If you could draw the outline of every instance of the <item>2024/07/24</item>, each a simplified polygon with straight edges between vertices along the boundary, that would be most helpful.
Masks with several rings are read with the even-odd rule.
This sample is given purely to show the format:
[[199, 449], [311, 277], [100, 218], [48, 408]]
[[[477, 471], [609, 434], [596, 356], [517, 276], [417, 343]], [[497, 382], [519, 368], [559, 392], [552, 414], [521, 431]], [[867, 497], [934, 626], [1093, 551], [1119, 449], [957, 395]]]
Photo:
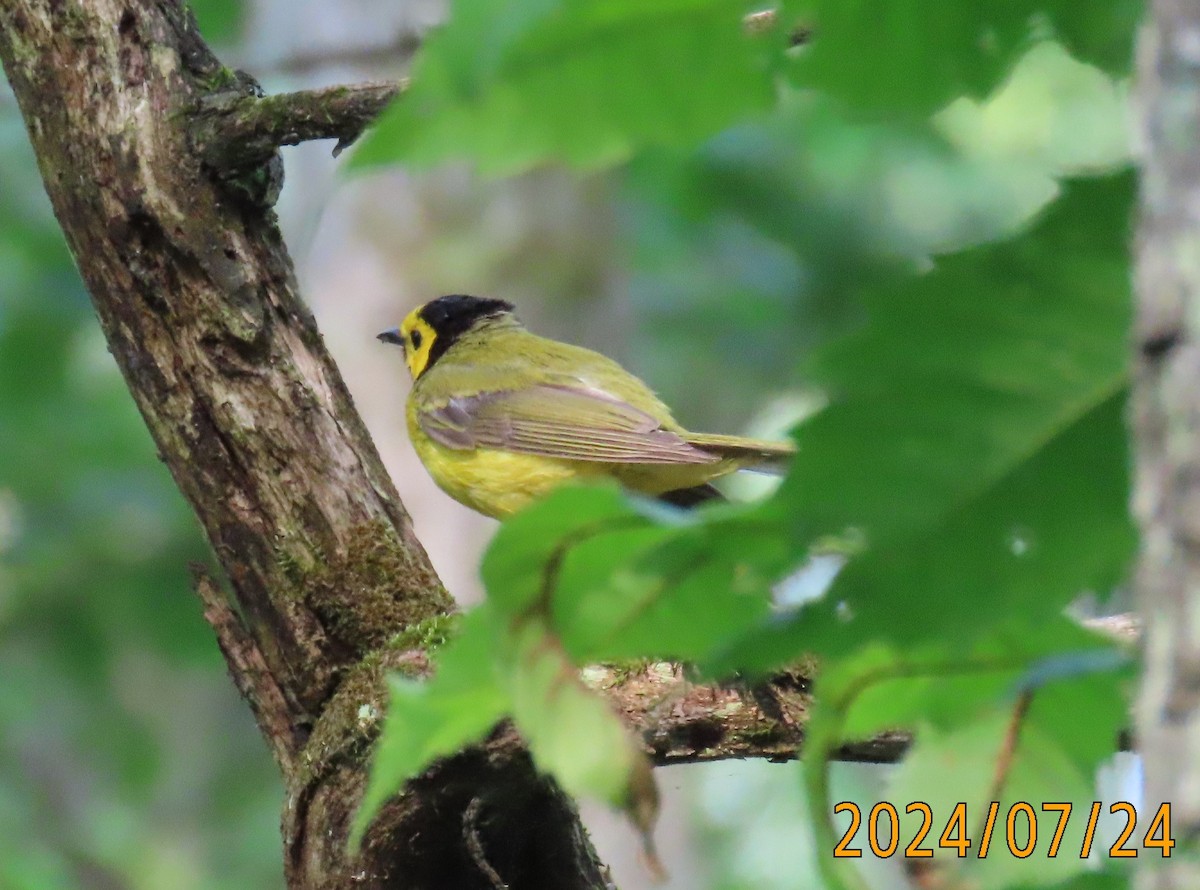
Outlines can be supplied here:
[[[1038, 839], [1037, 812], [1032, 804], [1020, 800], [1009, 807], [1003, 821], [1004, 842], [1012, 856], [1026, 858], [1035, 852]], [[888, 858], [899, 852], [900, 818], [895, 804], [883, 801], [872, 806], [866, 818], [866, 834], [871, 853], [880, 858]], [[954, 806], [936, 844], [939, 848], [956, 850], [959, 858], [966, 857], [971, 847], [967, 803], [959, 802]], [[1167, 801], [1157, 808], [1142, 839], [1141, 849], [1158, 849], [1163, 857], [1169, 857], [1176, 842], [1171, 835], [1171, 804]], [[934, 824], [934, 813], [927, 803], [915, 801], [905, 807], [905, 814], [919, 814], [923, 822], [901, 854], [907, 858], [933, 858], [934, 850], [924, 844]], [[1123, 814], [1126, 818], [1125, 825], [1107, 852], [1112, 858], [1132, 858], [1139, 855], [1139, 848], [1127, 846], [1137, 827], [1138, 815], [1135, 805], [1119, 800], [1107, 809], [1110, 814]], [[838, 858], [859, 858], [865, 854], [861, 848], [851, 846], [864, 823], [861, 808], [855, 802], [844, 801], [835, 805], [834, 814], [850, 813], [851, 822], [833, 852]], [[1039, 808], [1046, 813], [1057, 814], [1057, 821], [1046, 854], [1050, 859], [1058, 856], [1066, 829], [1074, 809], [1072, 802], [1045, 802]], [[981, 827], [977, 858], [989, 855], [1000, 816], [1000, 802], [991, 801]], [[1093, 801], [1088, 809], [1087, 822], [1079, 853], [1080, 858], [1087, 858], [1092, 852], [1097, 825], [1104, 806], [1100, 801]]]

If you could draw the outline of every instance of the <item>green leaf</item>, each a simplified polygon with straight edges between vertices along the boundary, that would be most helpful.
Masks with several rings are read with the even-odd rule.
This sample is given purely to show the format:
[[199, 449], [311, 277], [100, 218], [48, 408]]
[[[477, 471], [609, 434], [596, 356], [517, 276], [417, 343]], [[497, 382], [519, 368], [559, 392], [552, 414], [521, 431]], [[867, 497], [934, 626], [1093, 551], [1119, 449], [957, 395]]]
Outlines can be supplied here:
[[209, 42], [227, 42], [235, 40], [238, 36], [243, 24], [244, 12], [242, 0], [191, 0], [188, 4], [195, 14], [201, 31]]
[[563, 488], [504, 523], [484, 556], [482, 572], [491, 602], [519, 619], [535, 612], [552, 622], [554, 631], [575, 663], [649, 656], [682, 659], [698, 658], [737, 631], [747, 630], [768, 615], [771, 587], [795, 563], [794, 546], [778, 526], [744, 518], [736, 508], [710, 509], [687, 515], [673, 509], [662, 518], [686, 517], [683, 524], [654, 525], [653, 512], [629, 501], [615, 486]]
[[391, 697], [363, 802], [355, 819], [352, 841], [357, 844], [384, 802], [435, 761], [481, 739], [500, 720], [510, 715], [529, 746], [538, 768], [550, 774], [570, 793], [593, 796], [626, 809], [647, 838], [657, 811], [657, 797], [646, 758], [605, 700], [582, 683], [576, 667], [536, 613], [517, 618], [489, 602], [470, 611], [462, 621], [460, 633], [439, 651], [434, 678], [420, 682], [397, 676], [390, 678]]
[[1132, 37], [1141, 13], [1137, 0], [1119, 0], [1082, 11], [1078, 3], [1004, 0], [970, 4], [941, 4], [935, 11], [919, 0], [894, 0], [884, 4], [853, 0], [790, 0], [783, 8], [784, 20], [800, 22], [813, 28], [812, 43], [799, 53], [792, 76], [799, 85], [814, 87], [855, 106], [894, 115], [930, 114], [960, 95], [982, 97], [1000, 82], [1020, 55], [1040, 40], [1057, 39], [1077, 58], [1119, 74], [1128, 72], [1132, 55]]
[[714, 511], [705, 511], [706, 516], [690, 527], [670, 529], [643, 529], [636, 533], [590, 541], [573, 550], [564, 562], [560, 587], [554, 603], [554, 623], [567, 647], [579, 661], [653, 657], [686, 660], [699, 658], [733, 634], [749, 628], [769, 615], [771, 587], [794, 562], [793, 545], [772, 528]]
[[1099, 674], [1100, 696], [1079, 695], [1081, 713], [1063, 732], [1070, 733], [1083, 726], [1069, 747], [1085, 761], [1099, 749], [1092, 762], [1112, 754], [1116, 730], [1125, 718], [1124, 697], [1117, 689], [1114, 669], [1125, 664], [1127, 656], [1108, 638], [1085, 629], [1060, 616], [1025, 633], [987, 638], [967, 653], [955, 652], [955, 647], [937, 642], [901, 649], [875, 641], [856, 654], [831, 661], [816, 679], [822, 694], [837, 694], [846, 687], [858, 687], [840, 732], [846, 738], [867, 738], [883, 730], [910, 727], [919, 722], [946, 732], [1013, 698], [1024, 688], [1037, 688], [1034, 709], [1059, 709], [1063, 715], [1079, 710], [1071, 703], [1062, 701], [1061, 689], [1076, 690], [1072, 683], [1078, 681], [1084, 690], [1094, 689], [1086, 681]]
[[[899, 836], [907, 842], [922, 831], [922, 814], [904, 812], [905, 801], [920, 801], [932, 808], [934, 831], [925, 847], [956, 868], [963, 864], [936, 847], [957, 806], [966, 808], [966, 819], [952, 834], [980, 845], [988, 805], [996, 800], [1000, 817], [988, 863], [969, 863], [970, 878], [950, 882], [1000, 888], [1031, 872], [1013, 868], [1014, 859], [1004, 852], [1008, 808], [1019, 801], [1069, 801], [1078, 813], [1087, 811], [1098, 766], [1117, 752], [1118, 734], [1128, 721], [1124, 691], [1130, 660], [1107, 641], [1059, 618], [1057, 629], [1036, 628], [1027, 639], [1005, 645], [993, 640], [968, 656], [955, 655], [950, 644], [894, 649], [876, 642], [822, 666], [808, 725], [804, 781], [815, 813], [829, 809], [828, 758], [841, 741], [899, 727], [915, 730], [915, 743], [891, 778], [888, 798], [897, 805]], [[1057, 814], [1044, 812], [1036, 804], [1030, 818], [1044, 858], [1057, 822]], [[1048, 880], [1060, 880], [1078, 869], [1079, 857], [1066, 857], [1039, 872]], [[1060, 842], [1079, 850], [1087, 816], [1074, 818]], [[823, 844], [834, 842], [828, 821], [815, 825]], [[829, 877], [842, 866], [823, 861], [822, 870]], [[1037, 652], [1057, 653], [1038, 660]]]
[[1134, 538], [1126, 510], [1128, 486], [1123, 391], [1088, 412], [1049, 441], [1014, 470], [956, 509], [939, 525], [890, 546], [881, 546], [848, 565], [832, 591], [839, 608], [846, 610], [854, 635], [908, 641], [949, 636], [961, 647], [980, 637], [1004, 633], [1014, 640], [1023, 628], [1053, 619], [1074, 598], [1088, 589], [1108, 590], [1122, 579], [1133, 552]]
[[576, 548], [589, 540], [615, 532], [650, 528], [650, 520], [632, 509], [616, 485], [562, 488], [505, 522], [497, 532], [483, 557], [481, 572], [491, 602], [508, 614], [518, 615], [531, 608], [548, 609], [558, 587], [561, 562]]
[[615, 712], [599, 695], [583, 685], [576, 668], [541, 621], [525, 621], [514, 633], [510, 679], [513, 718], [528, 743], [539, 768], [551, 774], [571, 794], [592, 796], [631, 811], [644, 831], [649, 831], [657, 811], [657, 799], [650, 773], [650, 765]]
[[355, 819], [351, 841], [356, 845], [383, 804], [438, 757], [448, 755], [482, 738], [493, 725], [503, 718], [511, 702], [496, 673], [497, 618], [491, 609], [483, 605], [462, 618], [458, 635], [439, 651], [436, 673], [431, 680], [419, 682], [394, 675], [389, 681], [391, 693], [386, 720], [377, 745], [366, 792]]
[[364, 140], [354, 159], [360, 165], [401, 161], [413, 166], [459, 159], [473, 160], [485, 173], [512, 172], [552, 160], [589, 168], [616, 163], [644, 145], [684, 144], [697, 141], [738, 118], [766, 107], [772, 95], [762, 45], [743, 33], [739, 5], [722, 0], [676, 0], [647, 4], [634, 0], [542, 0], [534, 5], [500, 0], [474, 0], [456, 3], [449, 25], [431, 37], [414, 66], [412, 86]]
[[[1131, 727], [1130, 703], [1133, 699], [1134, 659], [1126, 658], [1105, 668], [1097, 664], [1095, 669], [1087, 669], [1085, 660], [1077, 655], [1075, 660], [1079, 669], [1076, 675], [1036, 684], [1027, 720], [1048, 742], [1054, 744], [1083, 775], [1090, 776], [1119, 750], [1120, 734]], [[1036, 676], [1040, 671], [1036, 665], [1032, 673]]]
[[[1048, 883], [1066, 878], [1088, 865], [1078, 855], [1086, 822], [1087, 805], [1094, 796], [1092, 777], [1076, 770], [1062, 750], [1042, 733], [1041, 728], [1028, 722], [1021, 726], [1015, 749], [1006, 755], [1013, 710], [996, 708], [974, 723], [947, 733], [922, 730], [918, 741], [888, 783], [887, 798], [894, 802], [919, 800], [929, 804], [934, 815], [934, 830], [925, 845], [949, 863], [957, 854], [946, 850], [936, 851], [938, 836], [957, 803], [965, 802], [967, 815], [966, 836], [974, 843], [965, 865], [980, 887], [1004, 887], [1014, 879], [1035, 873]], [[1032, 804], [1037, 825], [1035, 853], [1027, 859], [1017, 859], [1007, 851], [1006, 824], [1010, 808], [1020, 800]], [[1042, 802], [1072, 801], [1077, 810], [1068, 821], [1058, 856], [1050, 860], [1046, 854], [1057, 822], [1057, 814], [1040, 810]], [[977, 859], [988, 807], [993, 798], [1000, 803], [986, 858]], [[902, 815], [900, 837], [913, 838], [920, 821], [918, 815]], [[1011, 756], [999, 798], [994, 798], [997, 765], [1006, 756]], [[1025, 844], [1025, 817], [1014, 813], [1014, 831], [1018, 844]]]
[[1056, 38], [1079, 60], [1096, 66], [1114, 75], [1126, 75], [1132, 70], [1133, 54], [1133, 41], [1143, 17], [1143, 3], [1139, 0], [1113, 0], [1109, 2], [1090, 4], [1085, 11], [1073, 0], [1050, 0], [1044, 11]]
[[[1134, 869], [1134, 863], [1116, 859], [1102, 858], [1101, 863], [1101, 870], [1081, 872], [1065, 882], [1053, 884], [1054, 890], [1129, 890], [1132, 886], [1132, 873]], [[1010, 890], [1045, 890], [1046, 883], [1041, 881], [1022, 879], [1009, 885]]]
[[769, 624], [726, 653], [723, 664], [767, 668], [806, 652], [849, 652], [869, 640], [947, 640], [965, 651], [981, 637], [1019, 634], [1057, 614], [1074, 596], [1087, 589], [1105, 590], [1120, 579], [1132, 551], [1134, 537], [1127, 514], [1128, 471], [1122, 409], [1128, 374], [1125, 342], [1130, 316], [1125, 244], [1132, 182], [1125, 176], [1072, 184], [1034, 229], [1015, 239], [941, 259], [928, 274], [865, 294], [870, 323], [819, 357], [817, 370], [829, 383], [833, 404], [795, 432], [801, 457], [767, 512], [776, 511], [802, 541], [857, 529], [868, 547], [844, 569], [824, 602]]
[[1126, 175], [1071, 183], [1033, 228], [1015, 238], [936, 259], [931, 272], [880, 286], [862, 296], [870, 323], [817, 356], [815, 372], [830, 388], [834, 404], [796, 432], [803, 457], [779, 494], [797, 505], [799, 515], [821, 533], [834, 533], [849, 525], [862, 526], [873, 541], [927, 527], [1019, 466], [1048, 442], [1124, 389], [1128, 376], [1125, 336], [1131, 316], [1126, 248], [1133, 181]]

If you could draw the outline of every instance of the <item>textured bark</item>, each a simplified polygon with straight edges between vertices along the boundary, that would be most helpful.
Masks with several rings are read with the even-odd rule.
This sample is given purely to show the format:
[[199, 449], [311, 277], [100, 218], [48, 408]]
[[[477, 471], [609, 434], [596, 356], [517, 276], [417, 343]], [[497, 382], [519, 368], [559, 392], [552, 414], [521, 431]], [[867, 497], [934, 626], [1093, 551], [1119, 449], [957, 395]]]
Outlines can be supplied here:
[[242, 168], [266, 162], [279, 146], [299, 144], [304, 141], [336, 138], [335, 155], [355, 140], [403, 89], [404, 83], [364, 83], [266, 96], [234, 90], [206, 102], [191, 126], [195, 149], [211, 167], [222, 170]]
[[292, 266], [270, 211], [253, 199], [271, 195], [277, 182], [272, 162], [257, 170], [215, 171], [192, 152], [187, 126], [207, 101], [247, 87], [208, 52], [183, 5], [173, 0], [5, 0], [0, 6], [0, 59], [22, 110], [46, 187], [115, 357], [166, 464], [195, 510], [232, 587], [236, 610], [206, 581], [199, 589], [232, 671], [251, 703], [284, 773], [289, 793], [283, 816], [287, 878], [291, 887], [493, 887], [478, 859], [482, 850], [516, 887], [603, 887], [601, 871], [568, 799], [534, 772], [522, 748], [507, 737], [442, 764], [389, 806], [368, 835], [361, 857], [349, 857], [344, 840], [365, 779], [366, 747], [358, 744], [354, 721], [339, 721], [372, 652], [404, 627], [453, 608], [410, 528], [410, 523], [296, 288]]
[[[604, 693], [629, 727], [640, 736], [647, 754], [656, 766], [753, 757], [781, 761], [795, 759], [804, 741], [806, 725], [812, 700], [809, 690], [816, 665], [802, 665], [794, 672], [782, 673], [756, 686], [696, 684], [688, 681], [680, 665], [660, 661], [635, 669], [595, 666], [584, 669], [583, 678], [590, 687]], [[887, 731], [871, 738], [851, 741], [837, 750], [835, 760], [882, 763], [898, 761], [912, 740], [908, 733]]]
[[1200, 6], [1187, 0], [1154, 0], [1139, 50], [1137, 77], [1144, 155], [1135, 273], [1137, 299], [1135, 381], [1132, 418], [1136, 449], [1134, 509], [1143, 540], [1137, 579], [1144, 636], [1145, 665], [1137, 719], [1138, 743], [1145, 763], [1145, 813], [1152, 813], [1160, 801], [1172, 801], [1173, 833], [1182, 846], [1169, 861], [1155, 855], [1139, 857], [1138, 888], [1187, 890], [1200, 886], [1200, 863], [1181, 849], [1200, 833], [1200, 261], [1200, 153], [1197, 149], [1200, 120]]
[[[237, 593], [272, 673], [288, 678], [289, 705], [298, 724], [315, 714], [336, 683], [338, 672], [398, 626], [448, 609], [451, 604], [427, 561], [296, 288], [290, 262], [270, 213], [230, 197], [189, 152], [182, 123], [222, 70], [175, 3], [6, 3], [0, 52], [27, 123], [48, 192], [116, 358], [166, 463], [196, 511]], [[380, 565], [393, 557], [402, 564], [394, 589], [368, 590], [369, 607], [332, 593], [309, 602], [324, 573], [354, 549]]]

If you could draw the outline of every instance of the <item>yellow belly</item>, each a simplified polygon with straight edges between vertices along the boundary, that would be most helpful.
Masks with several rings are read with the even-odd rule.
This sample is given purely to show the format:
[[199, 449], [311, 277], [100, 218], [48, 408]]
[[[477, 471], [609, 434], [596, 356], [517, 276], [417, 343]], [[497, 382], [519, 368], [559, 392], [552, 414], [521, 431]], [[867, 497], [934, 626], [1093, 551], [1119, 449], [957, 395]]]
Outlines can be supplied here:
[[626, 487], [650, 495], [700, 485], [735, 468], [731, 462], [699, 465], [620, 465], [586, 461], [575, 461], [489, 449], [454, 450], [435, 443], [420, 431], [410, 429], [414, 447], [423, 464], [439, 487], [456, 500], [481, 513], [499, 519], [506, 518], [565, 482], [612, 477]]

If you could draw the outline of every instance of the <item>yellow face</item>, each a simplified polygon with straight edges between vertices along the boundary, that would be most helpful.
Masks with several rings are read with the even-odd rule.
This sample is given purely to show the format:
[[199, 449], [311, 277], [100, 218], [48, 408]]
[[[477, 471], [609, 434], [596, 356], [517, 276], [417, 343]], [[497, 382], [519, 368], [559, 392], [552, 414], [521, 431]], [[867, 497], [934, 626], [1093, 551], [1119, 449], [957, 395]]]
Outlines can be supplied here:
[[403, 321], [400, 327], [406, 364], [414, 381], [428, 368], [431, 352], [438, 336], [436, 331], [421, 315], [423, 307], [419, 307], [410, 312]]
[[482, 323], [511, 315], [512, 305], [504, 301], [457, 294], [437, 298], [411, 311], [399, 327], [377, 335], [381, 341], [403, 346], [406, 362], [414, 382], [424, 374], [464, 335], [473, 331]]

